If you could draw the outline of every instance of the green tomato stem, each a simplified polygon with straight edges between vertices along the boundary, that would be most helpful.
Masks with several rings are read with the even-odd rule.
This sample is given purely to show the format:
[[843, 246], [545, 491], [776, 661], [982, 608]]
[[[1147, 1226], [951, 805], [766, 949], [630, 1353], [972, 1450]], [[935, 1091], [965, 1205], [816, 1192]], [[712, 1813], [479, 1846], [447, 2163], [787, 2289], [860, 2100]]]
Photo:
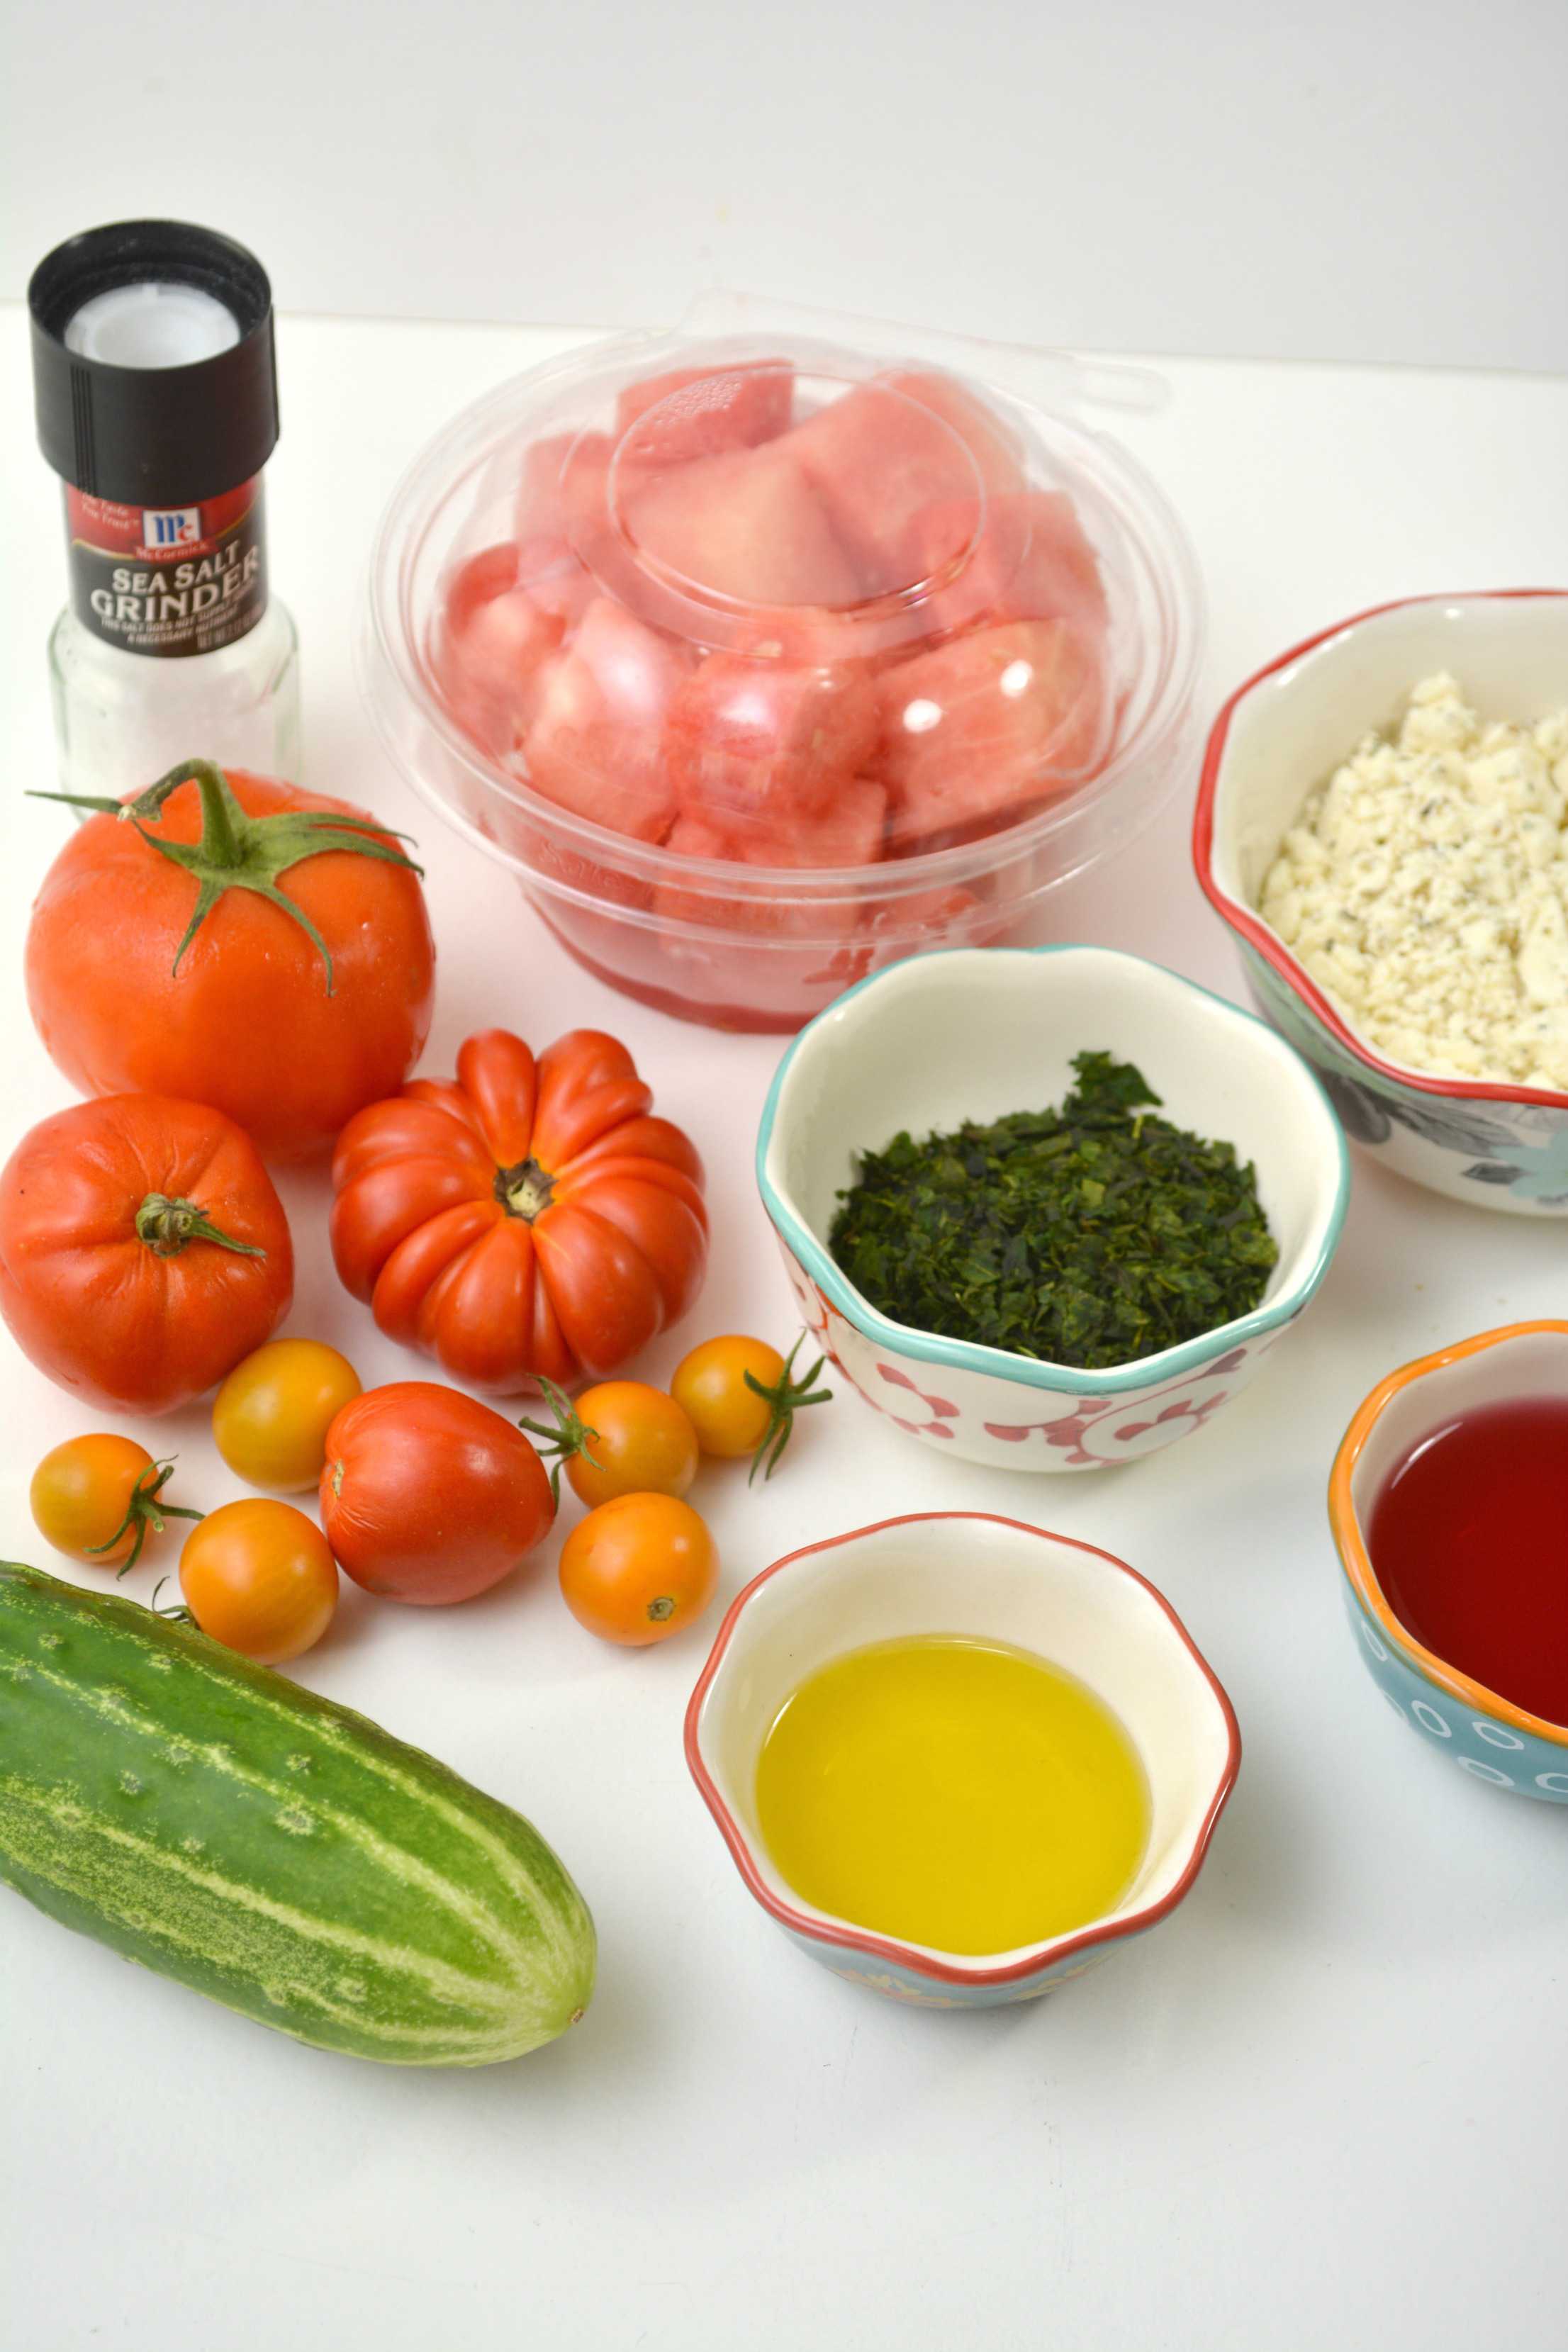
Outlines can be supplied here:
[[205, 1516], [199, 1511], [160, 1503], [161, 1490], [174, 1473], [174, 1460], [171, 1457], [151, 1465], [138, 1478], [128, 1499], [125, 1515], [110, 1538], [100, 1545], [88, 1548], [88, 1557], [110, 1552], [134, 1523], [135, 1534], [131, 1551], [117, 1571], [117, 1580], [123, 1578], [138, 1562], [149, 1531], [162, 1535], [168, 1516], [197, 1520]]
[[[405, 837], [356, 814], [327, 810], [283, 810], [263, 816], [249, 816], [239, 804], [222, 770], [210, 761], [188, 759], [125, 803], [110, 798], [39, 792], [32, 795], [108, 814], [132, 824], [148, 846], [191, 875], [197, 887], [189, 922], [174, 955], [173, 970], [176, 974], [187, 948], [226, 890], [242, 888], [274, 904], [304, 931], [322, 959], [328, 995], [333, 993], [333, 961], [321, 933], [303, 909], [279, 887], [279, 877], [306, 858], [333, 850], [396, 865], [417, 876], [424, 870], [393, 844]], [[203, 833], [195, 844], [176, 842], [147, 828], [161, 816], [169, 795], [187, 781], [196, 783], [202, 803]]]
[[598, 1437], [600, 1431], [584, 1423], [564, 1393], [544, 1375], [537, 1375], [542, 1391], [556, 1420], [549, 1424], [524, 1418], [517, 1425], [538, 1443], [537, 1448], [548, 1469], [552, 1497], [559, 1508], [561, 1470], [570, 1459], [580, 1455], [596, 1469], [604, 1466], [590, 1450], [590, 1441]]
[[236, 1240], [214, 1224], [194, 1201], [150, 1192], [137, 1210], [134, 1220], [137, 1235], [157, 1256], [167, 1257], [178, 1255], [191, 1241], [205, 1240], [237, 1254], [261, 1257], [267, 1254], [263, 1248]]
[[794, 1361], [805, 1334], [798, 1335], [785, 1360], [778, 1381], [769, 1386], [749, 1370], [744, 1373], [745, 1384], [770, 1405], [769, 1421], [753, 1456], [747, 1484], [752, 1484], [760, 1466], [763, 1469], [764, 1483], [772, 1477], [793, 1431], [795, 1412], [831, 1399], [833, 1391], [811, 1386], [822, 1369], [826, 1358], [820, 1357], [797, 1381], [793, 1375]]

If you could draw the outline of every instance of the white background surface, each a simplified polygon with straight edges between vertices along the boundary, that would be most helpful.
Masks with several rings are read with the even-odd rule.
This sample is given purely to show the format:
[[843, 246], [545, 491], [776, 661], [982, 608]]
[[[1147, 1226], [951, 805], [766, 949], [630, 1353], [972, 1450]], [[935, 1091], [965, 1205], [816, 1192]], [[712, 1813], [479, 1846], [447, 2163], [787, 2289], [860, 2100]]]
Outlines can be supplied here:
[[[301, 1676], [384, 1721], [535, 1817], [581, 1881], [602, 1937], [598, 1998], [578, 2031], [510, 2069], [442, 2076], [379, 2070], [298, 2047], [122, 1963], [0, 1893], [0, 2343], [6, 2352], [255, 2352], [538, 2346], [551, 2352], [715, 2352], [808, 2344], [834, 2352], [1291, 2352], [1409, 2342], [1430, 2347], [1561, 2343], [1568, 1818], [1470, 1783], [1396, 1724], [1363, 1672], [1344, 1619], [1321, 1497], [1334, 1444], [1364, 1391], [1397, 1361], [1511, 1316], [1568, 1310], [1563, 1229], [1439, 1202], [1359, 1163], [1344, 1243], [1318, 1303], [1254, 1388], [1202, 1433], [1121, 1472], [1072, 1478], [992, 1473], [940, 1459], [846, 1396], [816, 1414], [765, 1493], [711, 1469], [696, 1492], [724, 1551], [722, 1597], [792, 1545], [905, 1508], [972, 1506], [1029, 1517], [1119, 1551], [1167, 1591], [1229, 1689], [1244, 1728], [1242, 1779], [1194, 1894], [1165, 1925], [1042, 2004], [967, 2017], [910, 2013], [842, 1983], [795, 1951], [747, 1897], [684, 1770], [679, 1721], [706, 1649], [702, 1633], [643, 1655], [606, 1652], [565, 1615], [547, 1564], [463, 1611], [401, 1612], [354, 1594]], [[779, 1041], [719, 1037], [635, 1006], [574, 970], [491, 867], [474, 861], [384, 770], [352, 688], [348, 642], [367, 538], [396, 469], [449, 410], [555, 344], [538, 333], [288, 321], [281, 337], [287, 435], [269, 478], [275, 576], [304, 637], [307, 776], [418, 831], [441, 952], [432, 1071], [473, 1026], [504, 1021], [540, 1043], [583, 1021], [618, 1030], [710, 1161], [714, 1239], [710, 1285], [691, 1326], [651, 1352], [654, 1377], [708, 1329], [789, 1331], [788, 1294], [751, 1185], [751, 1139]], [[1568, 390], [1546, 381], [1182, 362], [1166, 412], [1115, 423], [1184, 511], [1212, 588], [1211, 697], [1310, 627], [1399, 592], [1562, 578]], [[51, 777], [42, 642], [64, 571], [55, 485], [30, 463], [24, 321], [0, 311], [0, 426], [9, 450], [0, 631], [11, 783], [0, 805], [4, 1141], [68, 1097], [27, 1024], [18, 974], [26, 903], [68, 820], [19, 791]], [[1058, 900], [1060, 934], [1134, 948], [1238, 993], [1234, 952], [1190, 879], [1187, 781], [1156, 832]], [[0, 1338], [0, 1554], [43, 1559], [25, 1503], [32, 1463], [85, 1420]], [[342, 1344], [369, 1380], [416, 1371], [336, 1285], [324, 1249], [321, 1178], [286, 1181], [300, 1265], [292, 1328]], [[180, 1454], [180, 1498], [211, 1506], [231, 1492], [196, 1411], [138, 1433]]]
[[17, 297], [42, 253], [79, 227], [139, 212], [211, 221], [257, 247], [286, 308], [321, 312], [642, 325], [674, 316], [709, 282], [1018, 341], [1089, 347], [1537, 368], [1568, 366], [1560, 261], [1568, 186], [1563, 113], [1568, 15], [1555, 0], [796, 0], [785, 8], [713, 0], [294, 0], [132, 9], [119, 0], [10, 0], [0, 139], [13, 183], [0, 218], [0, 296]]

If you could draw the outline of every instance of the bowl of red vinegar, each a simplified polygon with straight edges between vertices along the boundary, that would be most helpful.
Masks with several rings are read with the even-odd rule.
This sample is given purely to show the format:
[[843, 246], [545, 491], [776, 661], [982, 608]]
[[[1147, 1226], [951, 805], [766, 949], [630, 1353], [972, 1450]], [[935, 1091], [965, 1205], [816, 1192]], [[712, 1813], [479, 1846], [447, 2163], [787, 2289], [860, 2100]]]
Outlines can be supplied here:
[[1330, 1485], [1330, 1515], [1362, 1657], [1386, 1702], [1421, 1739], [1477, 1781], [1546, 1801], [1568, 1802], [1568, 1321], [1536, 1321], [1510, 1325], [1464, 1339], [1394, 1371], [1368, 1396], [1352, 1418], [1335, 1459]]

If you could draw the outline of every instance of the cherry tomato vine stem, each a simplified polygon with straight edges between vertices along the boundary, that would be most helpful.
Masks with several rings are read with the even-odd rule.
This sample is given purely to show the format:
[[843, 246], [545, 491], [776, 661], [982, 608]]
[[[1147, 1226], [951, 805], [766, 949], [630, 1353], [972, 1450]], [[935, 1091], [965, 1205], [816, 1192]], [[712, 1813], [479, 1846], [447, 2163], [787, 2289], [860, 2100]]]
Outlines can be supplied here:
[[747, 1485], [752, 1484], [759, 1467], [763, 1467], [764, 1482], [770, 1479], [788, 1443], [797, 1411], [832, 1399], [831, 1389], [812, 1387], [826, 1360], [821, 1354], [804, 1375], [796, 1381], [792, 1370], [805, 1335], [799, 1334], [786, 1357], [778, 1381], [766, 1384], [748, 1369], [743, 1374], [745, 1385], [769, 1406], [769, 1421], [752, 1459]]
[[160, 1502], [161, 1490], [174, 1474], [174, 1457], [151, 1464], [140, 1475], [129, 1497], [123, 1517], [105, 1542], [88, 1548], [89, 1556], [110, 1553], [133, 1526], [135, 1530], [131, 1550], [116, 1572], [117, 1581], [137, 1564], [149, 1532], [162, 1534], [170, 1516], [198, 1521], [205, 1515], [199, 1511]]

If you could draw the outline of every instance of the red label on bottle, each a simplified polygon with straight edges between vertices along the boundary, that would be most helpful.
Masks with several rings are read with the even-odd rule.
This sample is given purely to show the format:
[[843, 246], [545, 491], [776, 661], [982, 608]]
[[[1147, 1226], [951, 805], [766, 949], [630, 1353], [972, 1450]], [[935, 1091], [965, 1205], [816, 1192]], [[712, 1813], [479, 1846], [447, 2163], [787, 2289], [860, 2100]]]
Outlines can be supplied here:
[[218, 497], [181, 508], [145, 509], [110, 502], [68, 486], [65, 488], [73, 611], [93, 635], [129, 651], [158, 656], [183, 656], [210, 652], [238, 640], [261, 620], [267, 605], [262, 485], [259, 477]]

